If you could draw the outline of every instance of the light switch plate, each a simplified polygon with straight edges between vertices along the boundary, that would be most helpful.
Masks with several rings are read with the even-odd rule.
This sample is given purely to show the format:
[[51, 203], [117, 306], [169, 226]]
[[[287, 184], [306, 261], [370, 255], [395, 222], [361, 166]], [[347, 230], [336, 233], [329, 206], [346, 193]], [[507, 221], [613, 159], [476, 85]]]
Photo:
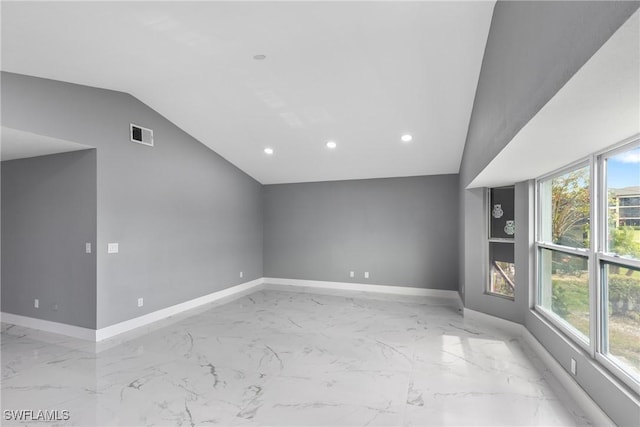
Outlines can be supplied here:
[[112, 254], [114, 253], [118, 253], [119, 251], [119, 244], [117, 243], [108, 243], [108, 253]]

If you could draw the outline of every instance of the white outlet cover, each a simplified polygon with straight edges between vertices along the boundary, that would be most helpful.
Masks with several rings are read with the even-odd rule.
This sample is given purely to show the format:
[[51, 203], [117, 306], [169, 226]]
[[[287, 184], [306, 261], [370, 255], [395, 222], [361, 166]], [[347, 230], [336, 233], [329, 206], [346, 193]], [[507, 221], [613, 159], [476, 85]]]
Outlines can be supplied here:
[[243, 273], [241, 270], [239, 276], [241, 278], [243, 278]]
[[365, 272], [364, 274], [364, 278], [369, 278], [369, 272]]
[[352, 279], [353, 278], [355, 277], [355, 273], [354, 271], [350, 271], [349, 275]]
[[143, 300], [143, 298], [138, 298], [138, 307], [142, 307], [144, 303]]
[[91, 244], [92, 243], [89, 242], [85, 243], [85, 252], [88, 254], [90, 254], [92, 250]]
[[108, 243], [108, 253], [112, 254], [114, 253], [118, 253], [119, 251], [119, 244], [117, 243]]
[[39, 299], [34, 299], [34, 306], [35, 308], [39, 308]]

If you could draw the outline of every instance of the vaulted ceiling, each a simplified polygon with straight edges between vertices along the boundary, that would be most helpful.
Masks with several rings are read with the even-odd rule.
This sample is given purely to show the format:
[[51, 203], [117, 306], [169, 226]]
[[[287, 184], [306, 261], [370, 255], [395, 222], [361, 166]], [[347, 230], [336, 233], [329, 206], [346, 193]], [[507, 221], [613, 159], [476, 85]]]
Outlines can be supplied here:
[[[2, 70], [131, 93], [263, 184], [454, 173], [458, 172], [494, 5], [494, 1], [439, 2], [2, 2]], [[413, 136], [409, 143], [400, 141], [404, 133]], [[337, 143], [334, 149], [326, 147], [328, 140]], [[274, 149], [271, 155], [264, 153], [265, 148]]]

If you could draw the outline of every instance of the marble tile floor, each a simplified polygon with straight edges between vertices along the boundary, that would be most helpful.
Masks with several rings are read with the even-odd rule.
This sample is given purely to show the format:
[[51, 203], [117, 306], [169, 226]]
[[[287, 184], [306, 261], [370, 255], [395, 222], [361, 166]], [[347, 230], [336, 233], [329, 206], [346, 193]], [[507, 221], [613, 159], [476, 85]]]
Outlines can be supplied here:
[[2, 367], [1, 404], [4, 425], [45, 425], [49, 423], [7, 421], [4, 410], [69, 410], [69, 419], [51, 424], [82, 426], [464, 426], [575, 426], [593, 425], [524, 343], [494, 328], [465, 322], [456, 309], [441, 299], [330, 291], [312, 292], [270, 289], [258, 291], [220, 305], [205, 306], [166, 322], [98, 344], [2, 323], [0, 354]]

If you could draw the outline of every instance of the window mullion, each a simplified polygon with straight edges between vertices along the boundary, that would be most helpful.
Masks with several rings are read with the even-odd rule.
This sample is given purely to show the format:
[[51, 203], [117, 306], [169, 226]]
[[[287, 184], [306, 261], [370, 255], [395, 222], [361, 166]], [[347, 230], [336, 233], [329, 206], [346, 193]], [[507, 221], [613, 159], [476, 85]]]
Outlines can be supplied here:
[[590, 227], [589, 264], [589, 295], [590, 299], [589, 303], [590, 309], [590, 353], [594, 359], [600, 348], [600, 332], [602, 329], [601, 317], [599, 308], [601, 303], [601, 295], [599, 283], [600, 269], [596, 254], [601, 241], [599, 208], [602, 194], [599, 190], [601, 183], [601, 179], [600, 166], [595, 155], [590, 158], [590, 183]]

